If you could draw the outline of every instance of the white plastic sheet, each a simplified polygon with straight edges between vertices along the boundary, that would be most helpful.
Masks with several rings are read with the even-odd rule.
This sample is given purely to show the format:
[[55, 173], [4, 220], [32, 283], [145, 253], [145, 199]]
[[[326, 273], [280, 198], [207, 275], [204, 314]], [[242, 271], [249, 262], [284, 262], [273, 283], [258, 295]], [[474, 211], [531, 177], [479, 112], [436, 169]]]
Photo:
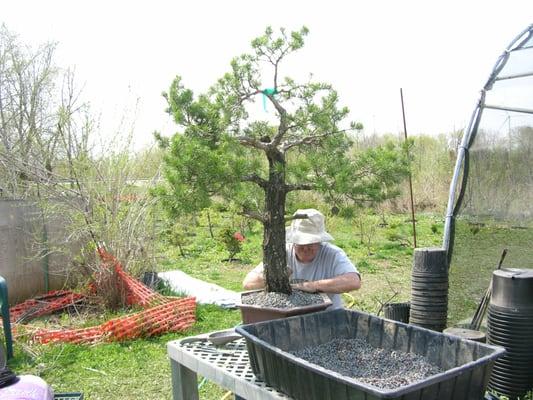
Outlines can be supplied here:
[[174, 291], [182, 294], [195, 297], [198, 303], [203, 304], [215, 304], [227, 308], [234, 308], [236, 303], [240, 302], [240, 293], [229, 290], [215, 284], [210, 283], [194, 278], [179, 270], [173, 270], [175, 271], [159, 272], [158, 277], [167, 282]]

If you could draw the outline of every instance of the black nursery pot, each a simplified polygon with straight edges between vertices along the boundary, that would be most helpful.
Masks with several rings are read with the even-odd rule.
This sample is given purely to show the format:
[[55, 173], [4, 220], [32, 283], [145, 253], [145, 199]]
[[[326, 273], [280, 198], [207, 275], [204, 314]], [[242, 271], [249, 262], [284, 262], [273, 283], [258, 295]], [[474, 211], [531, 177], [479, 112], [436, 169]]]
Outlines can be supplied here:
[[[352, 310], [338, 309], [236, 327], [236, 331], [245, 337], [251, 364], [254, 373], [269, 385], [296, 399], [305, 400], [316, 400], [333, 399], [338, 400], [361, 399], [367, 400], [384, 399], [419, 400], [423, 399], [448, 400], [478, 400], [482, 398], [495, 360], [506, 352], [503, 348], [476, 342], [395, 321], [389, 320]], [[332, 340], [341, 339], [363, 339], [375, 347], [421, 355], [429, 362], [438, 366], [445, 371], [414, 383], [393, 389], [380, 389], [308, 362], [289, 353], [308, 347], [314, 347]]]
[[383, 308], [385, 318], [406, 323], [409, 323], [410, 306], [410, 302], [405, 302], [401, 303], [386, 303]]

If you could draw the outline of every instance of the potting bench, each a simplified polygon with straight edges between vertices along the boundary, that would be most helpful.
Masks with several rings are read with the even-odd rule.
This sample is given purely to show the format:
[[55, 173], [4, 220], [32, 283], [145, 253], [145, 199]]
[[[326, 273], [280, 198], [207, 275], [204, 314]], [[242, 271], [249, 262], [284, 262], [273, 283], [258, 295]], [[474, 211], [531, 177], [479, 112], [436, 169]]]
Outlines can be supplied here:
[[172, 341], [167, 344], [167, 350], [171, 363], [173, 394], [173, 400], [199, 400], [197, 373], [211, 381], [245, 399], [263, 400], [278, 399], [289, 400], [289, 397], [275, 390], [256, 378], [250, 367], [245, 340], [242, 338], [218, 348], [207, 341], [189, 342], [193, 338], [201, 338], [207, 335], [198, 336]]

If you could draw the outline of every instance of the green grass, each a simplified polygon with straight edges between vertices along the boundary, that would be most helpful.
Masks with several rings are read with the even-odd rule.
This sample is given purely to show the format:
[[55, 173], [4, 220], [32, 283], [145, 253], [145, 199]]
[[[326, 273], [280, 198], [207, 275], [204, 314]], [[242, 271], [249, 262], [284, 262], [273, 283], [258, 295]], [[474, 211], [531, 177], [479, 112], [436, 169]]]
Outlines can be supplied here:
[[[9, 361], [9, 367], [18, 374], [31, 374], [40, 376], [58, 392], [67, 392], [78, 391], [83, 392], [87, 400], [128, 399], [147, 399], [154, 400], [171, 399], [170, 365], [166, 353], [166, 343], [179, 338], [234, 326], [240, 322], [240, 312], [233, 310], [226, 310], [210, 305], [199, 305], [197, 312], [197, 323], [189, 330], [180, 334], [168, 334], [161, 337], [116, 343], [107, 343], [90, 346], [86, 345], [59, 344], [55, 345], [31, 345], [31, 351], [26, 343], [23, 348], [19, 342], [15, 347], [15, 359]], [[202, 388], [202, 398], [220, 398], [222, 391], [216, 391], [213, 384]]]
[[450, 290], [449, 319], [455, 323], [471, 316], [475, 310], [483, 294], [488, 287], [491, 279], [493, 270], [497, 268], [503, 249], [507, 247], [508, 251], [502, 267], [527, 268], [531, 265], [531, 245], [533, 241], [533, 229], [527, 229], [505, 228], [496, 224], [488, 224], [480, 227], [471, 225], [464, 221], [459, 221], [457, 225], [456, 236], [450, 275]]
[[[150, 399], [171, 399], [170, 367], [166, 352], [166, 342], [182, 337], [232, 327], [240, 322], [240, 312], [205, 305], [198, 307], [196, 324], [186, 332], [121, 343], [112, 343], [93, 345], [38, 345], [17, 339], [14, 359], [9, 362], [10, 368], [19, 374], [33, 374], [41, 376], [57, 391], [83, 391], [87, 400]], [[353, 308], [376, 314], [387, 301], [402, 302], [409, 301], [413, 250], [412, 245], [411, 223], [407, 215], [386, 215], [385, 224], [380, 215], [364, 214], [356, 219], [346, 220], [339, 217], [330, 217], [327, 222], [330, 232], [336, 239], [334, 243], [344, 249], [351, 259], [357, 263], [362, 276], [362, 288], [352, 293], [353, 298], [349, 298]], [[517, 246], [533, 243], [532, 230], [507, 230], [488, 226], [482, 227], [475, 234], [460, 223], [457, 238], [457, 251], [450, 274], [449, 326], [472, 315], [490, 279], [504, 244], [510, 248], [510, 260], [521, 266], [528, 265], [515, 255]], [[227, 225], [227, 219], [211, 215], [215, 237], [211, 239], [205, 218], [200, 218], [199, 225], [184, 247], [186, 254], [183, 258], [177, 248], [163, 243], [166, 248], [164, 260], [160, 265], [161, 270], [180, 269], [193, 276], [235, 291], [242, 290], [241, 282], [247, 272], [261, 261], [262, 230], [257, 224], [240, 230], [246, 237], [238, 262], [224, 262], [227, 253], [215, 234]], [[417, 215], [417, 247], [441, 246], [443, 226], [442, 217], [429, 214]], [[201, 387], [201, 399], [220, 399], [226, 391], [208, 382]], [[477, 244], [475, 250], [463, 245], [468, 242]]]

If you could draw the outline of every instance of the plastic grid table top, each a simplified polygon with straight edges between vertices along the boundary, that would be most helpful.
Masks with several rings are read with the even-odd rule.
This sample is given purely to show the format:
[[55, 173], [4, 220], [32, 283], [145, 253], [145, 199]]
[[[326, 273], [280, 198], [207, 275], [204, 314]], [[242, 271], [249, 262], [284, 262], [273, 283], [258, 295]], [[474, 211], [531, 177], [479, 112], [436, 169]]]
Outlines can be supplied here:
[[[238, 339], [223, 346], [217, 347], [207, 341], [186, 342], [192, 338], [183, 339], [169, 342], [169, 354], [172, 358], [201, 375], [231, 390], [236, 381], [245, 381], [260, 391], [263, 395], [256, 398], [286, 399], [290, 400], [291, 398], [276, 390], [268, 386], [254, 375], [250, 366], [248, 354], [244, 338]], [[175, 357], [176, 353], [171, 350], [171, 347], [178, 351], [179, 355]], [[205, 337], [205, 334], [198, 337]], [[187, 343], [180, 343], [184, 341]]]

